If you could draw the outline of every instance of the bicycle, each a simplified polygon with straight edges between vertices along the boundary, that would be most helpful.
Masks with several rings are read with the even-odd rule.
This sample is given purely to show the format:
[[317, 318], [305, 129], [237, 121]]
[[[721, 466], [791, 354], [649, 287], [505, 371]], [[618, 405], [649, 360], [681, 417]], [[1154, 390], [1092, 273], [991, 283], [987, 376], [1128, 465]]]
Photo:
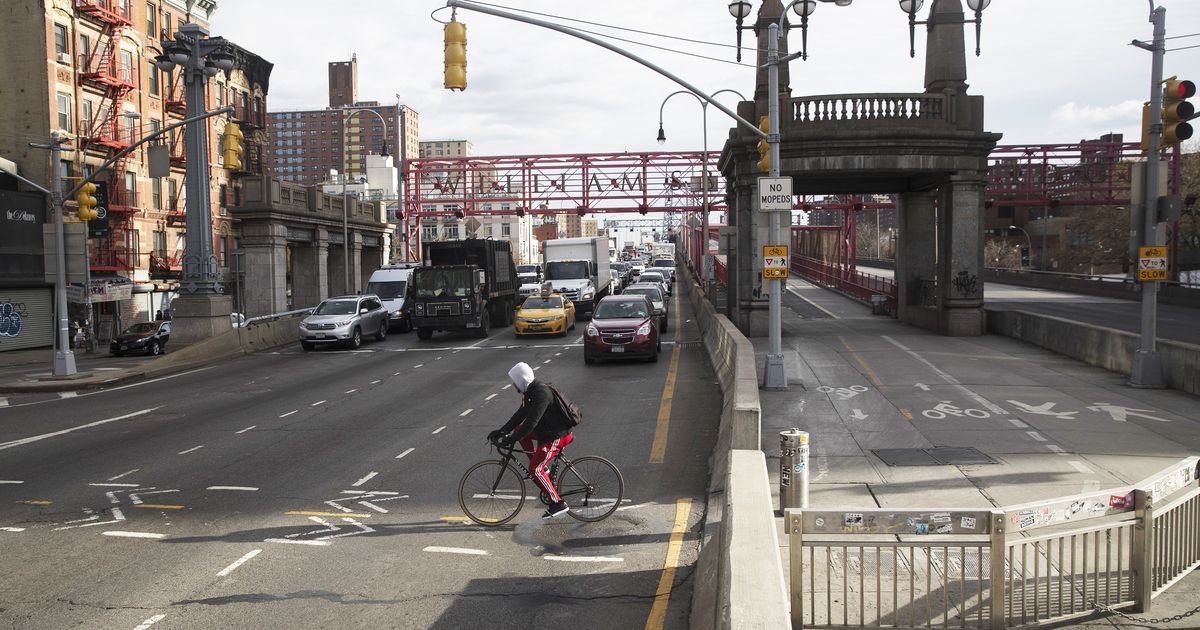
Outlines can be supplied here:
[[[485, 526], [498, 526], [509, 522], [522, 510], [527, 495], [525, 480], [531, 477], [530, 470], [513, 454], [519, 451], [524, 454], [530, 453], [515, 446], [505, 447], [494, 441], [490, 443], [502, 457], [498, 460], [484, 460], [473, 465], [464, 474], [459, 485], [459, 503], [466, 516], [476, 523]], [[551, 463], [550, 476], [563, 501], [571, 508], [568, 514], [577, 520], [585, 522], [598, 522], [615, 512], [623, 499], [624, 481], [619, 469], [604, 457], [586, 456], [571, 460], [567, 458], [563, 450], [558, 453]], [[549, 499], [544, 492], [539, 492], [539, 500], [548, 506]]]

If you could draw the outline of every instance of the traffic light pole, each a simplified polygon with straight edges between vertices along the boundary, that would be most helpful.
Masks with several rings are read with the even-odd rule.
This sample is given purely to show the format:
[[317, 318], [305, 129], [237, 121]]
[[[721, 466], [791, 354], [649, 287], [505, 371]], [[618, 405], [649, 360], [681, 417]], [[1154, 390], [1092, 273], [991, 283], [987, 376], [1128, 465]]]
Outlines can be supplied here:
[[[53, 364], [53, 376], [68, 376], [76, 374], [76, 362], [68, 340], [69, 327], [68, 306], [66, 292], [66, 267], [62, 183], [57, 170], [61, 162], [61, 146], [66, 140], [60, 137], [57, 132], [52, 132], [49, 147], [51, 151], [51, 165], [54, 170], [51, 197], [55, 213], [56, 273], [56, 303], [57, 321], [56, 348]], [[90, 287], [85, 287], [85, 291], [90, 291]]]
[[[779, 95], [779, 43], [780, 25], [774, 22], [769, 25], [767, 58], [769, 91], [768, 110], [769, 176], [775, 178], [780, 176], [779, 124], [780, 110]], [[769, 279], [769, 344], [763, 380], [764, 389], [785, 389], [788, 385], [785, 365], [783, 359], [781, 335], [781, 296], [784, 279]], [[772, 245], [782, 245], [780, 212], [769, 212], [769, 237]]]

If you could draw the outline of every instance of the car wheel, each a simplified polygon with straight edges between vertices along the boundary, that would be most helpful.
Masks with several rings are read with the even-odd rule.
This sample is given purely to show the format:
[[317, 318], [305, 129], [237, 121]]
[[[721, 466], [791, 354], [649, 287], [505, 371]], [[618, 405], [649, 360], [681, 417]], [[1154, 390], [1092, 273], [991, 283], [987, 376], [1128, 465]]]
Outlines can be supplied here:
[[658, 361], [659, 356], [659, 352], [656, 347], [656, 351], [647, 358], [647, 362], [654, 363]]
[[418, 327], [416, 331], [418, 339], [423, 340], [428, 340], [432, 338], [433, 331], [429, 328], [423, 327]]
[[148, 350], [149, 354], [153, 356], [157, 356], [161, 354], [161, 346], [157, 340], [151, 342]]
[[349, 341], [349, 344], [352, 349], [356, 349], [360, 347], [362, 343], [362, 337], [361, 328], [355, 327], [352, 333], [352, 337]]
[[301, 346], [304, 351], [311, 351], [315, 348], [314, 344], [307, 342], [301, 342]]
[[384, 321], [380, 326], [378, 331], [376, 335], [376, 340], [381, 342], [385, 340], [387, 336], [389, 323]]

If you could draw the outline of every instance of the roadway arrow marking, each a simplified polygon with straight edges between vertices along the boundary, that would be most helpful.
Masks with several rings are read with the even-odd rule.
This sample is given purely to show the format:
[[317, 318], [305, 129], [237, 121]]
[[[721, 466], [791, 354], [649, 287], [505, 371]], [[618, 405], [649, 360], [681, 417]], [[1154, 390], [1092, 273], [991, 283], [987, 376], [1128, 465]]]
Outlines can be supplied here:
[[860, 409], [854, 409], [852, 413], [850, 414], [852, 418], [859, 420], [867, 419], [868, 415], [863, 413]]

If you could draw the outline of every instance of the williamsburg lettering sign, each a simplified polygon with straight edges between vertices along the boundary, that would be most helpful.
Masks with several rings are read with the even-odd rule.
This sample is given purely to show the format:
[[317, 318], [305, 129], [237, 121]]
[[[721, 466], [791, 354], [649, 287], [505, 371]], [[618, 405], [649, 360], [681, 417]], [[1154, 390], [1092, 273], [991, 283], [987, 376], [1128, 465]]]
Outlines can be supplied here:
[[792, 184], [792, 177], [758, 177], [757, 209], [764, 212], [779, 211], [790, 211], [793, 205]]

